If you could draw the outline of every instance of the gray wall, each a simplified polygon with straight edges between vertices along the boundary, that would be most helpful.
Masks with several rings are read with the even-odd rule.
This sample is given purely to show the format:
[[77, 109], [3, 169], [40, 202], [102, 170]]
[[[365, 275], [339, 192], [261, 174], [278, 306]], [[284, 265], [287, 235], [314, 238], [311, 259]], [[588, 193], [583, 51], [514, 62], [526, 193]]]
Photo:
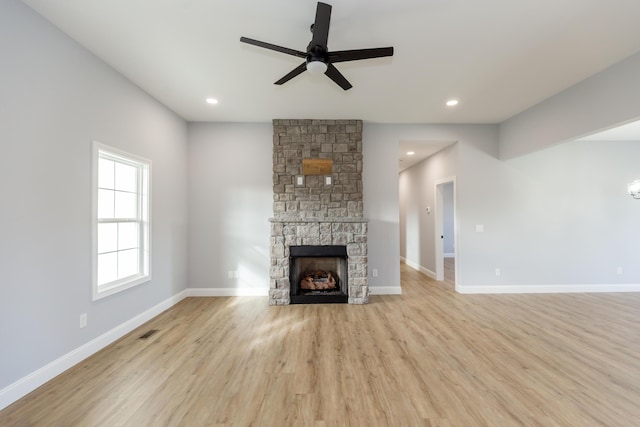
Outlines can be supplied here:
[[[497, 158], [497, 134], [488, 127], [450, 126], [449, 130], [459, 136], [458, 151], [459, 166], [456, 172], [458, 236], [457, 259], [457, 289], [464, 292], [506, 291], [510, 292], [546, 290], [585, 290], [589, 285], [620, 290], [635, 289], [640, 282], [640, 270], [635, 259], [639, 249], [640, 229], [637, 220], [640, 214], [640, 203], [626, 194], [626, 184], [640, 177], [637, 159], [640, 154], [640, 142], [570, 142], [506, 161]], [[433, 181], [453, 174], [442, 170], [442, 160], [436, 155], [400, 174], [401, 225], [404, 229], [403, 255], [408, 261], [433, 272], [435, 266], [433, 217], [426, 214], [425, 207], [434, 203]], [[422, 133], [423, 138], [435, 138], [443, 126], [423, 126]], [[483, 225], [484, 233], [476, 232], [476, 225]], [[501, 269], [501, 277], [496, 277], [495, 268]], [[623, 275], [618, 275], [618, 267], [622, 267]]]
[[[252, 288], [267, 289], [269, 276], [269, 218], [273, 217], [272, 202], [272, 145], [273, 131], [272, 124], [216, 123], [191, 123], [189, 129], [189, 288], [242, 289], [249, 292]], [[379, 277], [369, 277], [369, 287], [399, 287], [398, 180], [396, 143], [379, 134], [379, 127], [372, 125], [372, 132], [366, 124], [363, 130], [363, 181], [365, 218], [369, 218], [369, 271], [374, 268], [379, 270]], [[229, 270], [239, 270], [239, 279], [228, 279]]]
[[[84, 344], [183, 290], [186, 284], [186, 123], [18, 1], [0, 1], [0, 127], [0, 192], [2, 196], [0, 222], [0, 389]], [[153, 258], [151, 282], [92, 303], [91, 278], [91, 144], [94, 139], [152, 160], [152, 244]], [[88, 327], [79, 329], [80, 313], [88, 313]]]
[[500, 158], [508, 159], [532, 152], [615, 126], [640, 119], [640, 81], [637, 77], [640, 73], [640, 52], [628, 58], [521, 113], [500, 124]]
[[[435, 274], [435, 246], [436, 190], [435, 185], [436, 181], [456, 175], [459, 152], [458, 143], [444, 149], [400, 174], [400, 213], [401, 235], [407, 236], [401, 242], [401, 256], [405, 258], [408, 264], [414, 266], [419, 266], [431, 274]], [[422, 132], [427, 133], [431, 131], [425, 126]], [[427, 214], [427, 207], [431, 209]]]
[[[273, 128], [271, 123], [260, 124], [218, 123], [190, 123], [189, 131], [189, 288], [220, 288], [269, 289], [269, 255], [270, 231], [268, 219], [273, 217], [272, 150]], [[230, 279], [227, 271], [238, 271], [240, 277]]]
[[[363, 185], [364, 217], [369, 220], [368, 251], [369, 287], [400, 287], [399, 250], [398, 166], [397, 161], [397, 146], [399, 139], [394, 137], [396, 126], [365, 123], [363, 127]], [[374, 268], [378, 271], [378, 277], [372, 277], [371, 273]]]
[[[434, 215], [426, 216], [426, 206], [434, 207], [434, 185], [436, 180], [456, 176], [458, 225], [458, 246], [456, 255], [461, 259], [465, 240], [470, 247], [476, 247], [475, 236], [465, 232], [476, 219], [476, 214], [489, 215], [490, 208], [482, 204], [482, 196], [478, 191], [484, 192], [483, 187], [478, 182], [477, 170], [497, 160], [498, 142], [496, 125], [365, 125], [365, 131], [372, 131], [372, 138], [365, 138], [365, 141], [373, 140], [383, 141], [395, 151], [395, 156], [387, 152], [388, 162], [397, 161], [397, 142], [402, 140], [445, 141], [458, 141], [459, 142], [426, 161], [433, 167], [427, 168], [419, 164], [405, 172], [416, 176], [407, 195], [413, 205], [407, 208], [405, 216], [413, 218], [414, 224], [406, 224], [405, 248], [414, 248], [411, 254], [408, 249], [403, 256], [410, 262], [418, 265], [431, 272], [435, 272]], [[400, 215], [397, 189], [390, 197], [381, 195], [382, 203], [394, 206], [397, 219]], [[388, 244], [385, 259], [396, 264], [400, 250], [393, 252], [394, 247]], [[396, 241], [400, 242], [399, 223], [396, 219]], [[398, 172], [392, 181], [398, 186]], [[476, 255], [472, 252], [468, 252], [471, 258]], [[365, 210], [368, 202], [365, 196]], [[367, 160], [365, 155], [365, 168]]]
[[[482, 164], [473, 172], [477, 183], [478, 203], [468, 203], [464, 194], [460, 196], [459, 211], [472, 221], [465, 222], [462, 232], [465, 237], [460, 243], [461, 263], [465, 275], [462, 284], [466, 286], [485, 285], [491, 286], [562, 285], [640, 284], [640, 268], [637, 263], [638, 243], [640, 239], [640, 228], [637, 220], [640, 214], [640, 204], [626, 193], [626, 184], [640, 176], [637, 160], [640, 153], [640, 142], [625, 142], [577, 142], [567, 143], [508, 161], [495, 160]], [[473, 223], [484, 223], [485, 233], [474, 233]], [[495, 268], [501, 268], [501, 277], [495, 277]], [[623, 267], [624, 275], [617, 275], [618, 266]]]
[[444, 255], [452, 255], [455, 253], [455, 249], [454, 206], [454, 183], [448, 183], [443, 185], [443, 237], [443, 249]]

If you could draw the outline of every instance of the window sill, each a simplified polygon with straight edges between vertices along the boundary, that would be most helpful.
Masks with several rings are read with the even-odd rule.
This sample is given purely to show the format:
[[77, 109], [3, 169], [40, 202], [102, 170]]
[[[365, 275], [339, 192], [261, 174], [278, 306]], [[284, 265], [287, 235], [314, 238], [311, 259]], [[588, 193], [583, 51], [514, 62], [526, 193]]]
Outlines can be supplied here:
[[139, 275], [133, 276], [99, 286], [95, 285], [94, 284], [93, 301], [95, 301], [131, 288], [151, 280], [151, 274], [147, 275]]

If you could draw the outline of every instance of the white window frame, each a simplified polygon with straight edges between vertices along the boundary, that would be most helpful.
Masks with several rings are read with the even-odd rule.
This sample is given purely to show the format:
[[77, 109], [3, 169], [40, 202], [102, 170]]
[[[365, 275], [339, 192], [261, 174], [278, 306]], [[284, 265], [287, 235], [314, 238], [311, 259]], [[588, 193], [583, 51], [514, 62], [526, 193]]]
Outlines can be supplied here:
[[[97, 300], [133, 287], [151, 280], [151, 161], [116, 148], [94, 141], [92, 148], [92, 278], [93, 300]], [[98, 231], [100, 223], [124, 223], [127, 222], [136, 222], [139, 226], [138, 267], [139, 273], [102, 284], [98, 284]], [[134, 166], [137, 170], [137, 209], [136, 218], [118, 219], [99, 219], [98, 214], [99, 176], [99, 158], [105, 158], [116, 162]]]

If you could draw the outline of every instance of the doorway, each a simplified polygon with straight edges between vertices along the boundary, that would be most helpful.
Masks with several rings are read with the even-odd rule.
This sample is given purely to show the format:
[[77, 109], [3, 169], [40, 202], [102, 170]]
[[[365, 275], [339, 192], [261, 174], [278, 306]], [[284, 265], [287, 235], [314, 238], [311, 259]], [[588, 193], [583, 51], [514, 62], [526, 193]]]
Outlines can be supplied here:
[[441, 281], [445, 281], [454, 285], [456, 282], [456, 249], [457, 245], [456, 232], [456, 197], [455, 176], [435, 181], [435, 254], [436, 280]]

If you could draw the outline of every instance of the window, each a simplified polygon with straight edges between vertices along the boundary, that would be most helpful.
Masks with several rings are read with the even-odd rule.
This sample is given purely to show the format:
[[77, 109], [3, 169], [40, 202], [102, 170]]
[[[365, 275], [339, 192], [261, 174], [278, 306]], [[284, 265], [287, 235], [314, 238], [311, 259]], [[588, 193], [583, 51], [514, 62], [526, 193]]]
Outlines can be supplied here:
[[150, 172], [151, 162], [108, 146], [94, 142], [93, 151], [93, 299], [96, 300], [150, 280]]

